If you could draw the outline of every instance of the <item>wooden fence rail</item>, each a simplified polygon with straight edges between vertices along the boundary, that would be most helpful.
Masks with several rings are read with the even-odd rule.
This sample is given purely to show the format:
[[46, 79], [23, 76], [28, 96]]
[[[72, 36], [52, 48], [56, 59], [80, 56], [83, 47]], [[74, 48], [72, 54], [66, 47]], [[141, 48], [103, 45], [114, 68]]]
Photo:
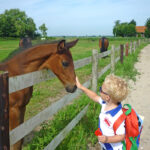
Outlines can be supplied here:
[[[37, 126], [52, 116], [56, 113], [63, 107], [71, 101], [82, 93], [82, 91], [78, 89], [75, 93], [66, 95], [58, 101], [53, 104], [35, 116], [19, 126], [11, 131], [10, 134], [10, 145], [14, 144], [25, 136], [29, 133]], [[41, 70], [43, 71], [38, 71], [19, 76], [9, 78], [9, 93], [12, 93], [18, 90], [28, 87], [45, 80], [55, 77], [55, 76], [51, 71], [45, 70]], [[115, 52], [119, 53], [120, 49], [119, 47], [115, 48], [113, 45], [111, 52], [110, 50], [100, 54], [96, 53], [95, 57], [99, 59], [111, 54], [111, 63], [106, 66], [99, 72], [97, 70], [97, 66], [93, 73], [97, 74], [95, 79], [97, 82], [97, 78], [101, 77], [105, 72], [111, 68], [112, 74], [114, 71], [115, 67], [115, 63], [119, 61], [120, 57], [115, 58]], [[88, 106], [86, 106], [84, 110], [76, 117], [76, 121], [72, 121], [75, 123], [69, 123], [68, 127], [65, 128], [56, 138], [57, 139], [61, 139], [60, 142], [56, 142], [55, 138], [54, 140], [44, 149], [50, 148], [48, 147], [55, 144], [54, 149], [60, 143], [63, 138], [62, 139], [62, 135], [65, 131], [65, 136], [77, 123], [84, 115], [86, 111]], [[92, 62], [92, 56], [74, 62], [75, 69], [82, 67]], [[130, 44], [129, 49], [129, 53], [132, 53], [132, 49], [135, 52], [136, 45], [131, 43]], [[91, 79], [90, 79], [82, 85], [88, 88], [91, 84]], [[98, 89], [95, 87], [97, 83], [94, 80], [93, 88]], [[141, 41], [138, 41], [138, 47], [141, 43]], [[0, 96], [0, 101], [1, 103], [2, 99]], [[2, 139], [0, 137], [0, 145]], [[74, 124], [72, 128], [71, 125]], [[68, 131], [66, 134], [66, 130]], [[97, 63], [94, 64], [97, 65]], [[134, 45], [133, 47], [131, 46]]]

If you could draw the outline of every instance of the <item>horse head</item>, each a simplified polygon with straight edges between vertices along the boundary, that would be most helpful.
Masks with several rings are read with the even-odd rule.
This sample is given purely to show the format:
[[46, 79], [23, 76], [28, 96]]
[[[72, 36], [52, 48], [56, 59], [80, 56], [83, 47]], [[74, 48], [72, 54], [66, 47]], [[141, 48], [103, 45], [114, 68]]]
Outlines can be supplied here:
[[51, 55], [49, 57], [42, 65], [40, 68], [41, 69], [48, 69], [52, 70], [53, 73], [57, 76], [64, 86], [67, 92], [73, 93], [76, 89], [77, 88], [76, 85], [75, 77], [76, 77], [74, 69], [74, 66], [72, 56], [70, 50], [70, 48], [74, 46], [77, 42], [79, 40], [77, 40], [70, 42], [66, 43], [65, 40], [61, 40], [58, 44], [53, 47], [53, 51]]

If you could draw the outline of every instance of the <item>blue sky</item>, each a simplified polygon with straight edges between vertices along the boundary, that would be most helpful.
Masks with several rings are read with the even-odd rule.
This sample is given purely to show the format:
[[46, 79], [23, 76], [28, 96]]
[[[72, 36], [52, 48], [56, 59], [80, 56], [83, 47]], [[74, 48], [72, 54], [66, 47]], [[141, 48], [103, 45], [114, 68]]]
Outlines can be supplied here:
[[135, 20], [138, 26], [145, 25], [146, 20], [150, 17], [150, 0], [0, 0], [0, 14], [3, 13], [7, 9], [11, 9], [18, 8], [22, 11], [26, 12], [27, 16], [33, 18], [37, 28], [42, 24], [45, 23], [48, 30], [47, 32], [49, 37], [50, 36], [73, 35], [77, 36], [96, 35], [113, 35], [112, 32], [113, 27], [116, 20], [120, 20], [122, 22], [129, 22], [133, 19]]

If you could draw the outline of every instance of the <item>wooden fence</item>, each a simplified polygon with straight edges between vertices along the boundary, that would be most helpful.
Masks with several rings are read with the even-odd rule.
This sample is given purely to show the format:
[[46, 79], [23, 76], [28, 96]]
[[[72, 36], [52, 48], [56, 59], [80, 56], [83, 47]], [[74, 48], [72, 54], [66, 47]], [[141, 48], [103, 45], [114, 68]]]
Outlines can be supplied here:
[[[8, 78], [8, 73], [0, 74], [0, 90], [1, 88], [0, 95], [0, 149], [7, 149], [9, 150], [11, 144], [12, 145], [16, 143], [16, 142], [20, 140], [28, 134], [36, 127], [52, 116], [65, 106], [67, 104], [77, 97], [82, 93], [82, 91], [78, 89], [75, 93], [66, 95], [58, 101], [54, 103], [33, 117], [22, 124], [11, 131], [9, 133], [9, 123], [8, 121], [9, 107], [8, 103], [9, 99], [8, 93], [12, 93], [25, 88], [33, 85], [45, 80], [52, 78], [56, 77], [55, 76], [51, 71], [47, 70], [43, 70], [41, 71], [37, 71], [30, 73], [18, 76]], [[115, 64], [120, 60], [122, 64], [123, 62], [123, 57], [124, 55], [128, 56], [128, 53], [134, 53], [136, 49], [136, 47], [140, 45], [142, 41], [138, 40], [137, 42], [129, 43], [131, 44], [121, 45], [122, 46], [116, 48], [112, 46], [111, 50], [99, 54], [97, 50], [93, 50], [93, 55], [87, 58], [82, 59], [74, 62], [75, 68], [76, 69], [80, 68], [92, 62], [92, 80], [91, 78], [86, 82], [83, 85], [88, 88], [89, 88], [91, 84], [91, 79], [92, 81], [92, 88], [95, 92], [97, 88], [97, 79], [102, 76], [105, 72], [111, 68], [111, 72], [113, 73], [115, 69]], [[65, 137], [76, 125], [86, 113], [87, 109], [88, 109], [88, 105], [87, 105], [55, 138], [46, 146], [44, 150], [52, 150], [56, 148], [61, 142]], [[110, 55], [111, 53], [111, 63], [106, 66], [99, 72], [98, 71], [98, 60], [106, 56]], [[118, 53], [117, 58], [115, 58], [116, 53]], [[4, 88], [4, 82], [6, 86]]]

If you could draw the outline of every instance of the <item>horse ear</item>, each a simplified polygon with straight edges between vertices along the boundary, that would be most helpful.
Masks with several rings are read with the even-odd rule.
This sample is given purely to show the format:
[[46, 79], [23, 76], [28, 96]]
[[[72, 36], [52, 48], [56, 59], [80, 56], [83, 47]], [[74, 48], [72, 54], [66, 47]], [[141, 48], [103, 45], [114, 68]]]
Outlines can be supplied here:
[[65, 40], [61, 40], [58, 44], [57, 49], [57, 51], [61, 53], [64, 49], [65, 45]]
[[64, 45], [68, 48], [70, 48], [74, 46], [78, 41], [78, 38], [77, 40], [66, 43], [66, 45]]

